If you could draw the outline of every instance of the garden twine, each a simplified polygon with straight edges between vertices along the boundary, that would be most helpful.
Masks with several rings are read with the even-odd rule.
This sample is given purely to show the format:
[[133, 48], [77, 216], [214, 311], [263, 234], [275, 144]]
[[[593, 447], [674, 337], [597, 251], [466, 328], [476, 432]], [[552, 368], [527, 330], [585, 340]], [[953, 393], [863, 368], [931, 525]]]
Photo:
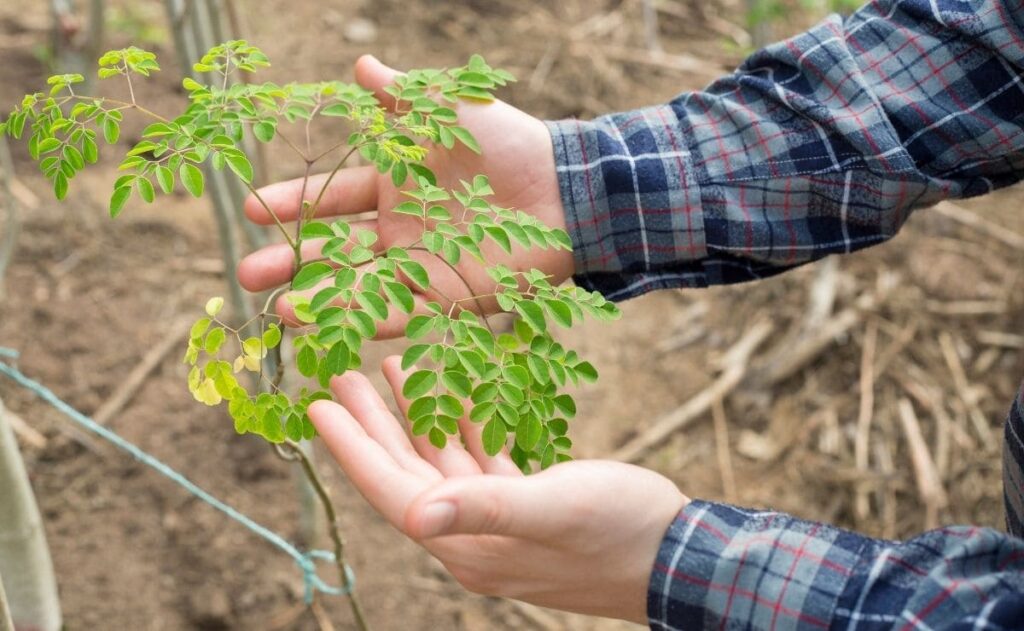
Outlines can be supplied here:
[[[113, 431], [78, 411], [55, 395], [50, 389], [26, 376], [16, 368], [0, 361], [0, 372], [34, 394], [82, 427], [130, 454], [136, 459], [177, 484], [188, 492], [242, 525], [250, 531], [263, 538], [291, 557], [302, 571], [304, 586], [304, 600], [309, 605], [312, 601], [316, 591], [331, 595], [349, 595], [355, 587], [355, 576], [350, 567], [345, 565], [346, 585], [339, 587], [324, 582], [317, 573], [316, 560], [337, 562], [333, 552], [315, 549], [303, 552], [277, 533], [262, 525], [209, 493], [171, 467]], [[0, 347], [0, 357], [16, 359], [19, 353], [12, 349]]]

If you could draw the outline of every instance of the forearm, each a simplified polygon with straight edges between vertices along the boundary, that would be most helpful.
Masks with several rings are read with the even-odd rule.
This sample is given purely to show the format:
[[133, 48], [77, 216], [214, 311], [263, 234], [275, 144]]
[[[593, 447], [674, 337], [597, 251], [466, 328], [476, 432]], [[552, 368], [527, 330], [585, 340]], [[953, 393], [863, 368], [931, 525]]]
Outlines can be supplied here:
[[1024, 619], [1024, 541], [991, 530], [963, 527], [936, 530], [904, 542], [887, 542], [774, 512], [758, 512], [695, 500], [680, 513], [662, 542], [649, 587], [648, 612], [652, 629], [751, 628], [892, 628], [903, 625], [937, 630], [958, 628], [1009, 629]]
[[912, 211], [945, 198], [978, 195], [1019, 180], [1024, 174], [1024, 120], [1021, 115], [1021, 67], [1024, 54], [1021, 13], [996, 0], [955, 6], [968, 12], [931, 10], [927, 2], [879, 0], [846, 20], [834, 16], [809, 31], [752, 55], [736, 72], [717, 81], [703, 91], [683, 94], [666, 105], [591, 120], [550, 123], [567, 226], [574, 243], [577, 282], [618, 299], [661, 287], [710, 285], [762, 278], [830, 254], [850, 252], [892, 238]]

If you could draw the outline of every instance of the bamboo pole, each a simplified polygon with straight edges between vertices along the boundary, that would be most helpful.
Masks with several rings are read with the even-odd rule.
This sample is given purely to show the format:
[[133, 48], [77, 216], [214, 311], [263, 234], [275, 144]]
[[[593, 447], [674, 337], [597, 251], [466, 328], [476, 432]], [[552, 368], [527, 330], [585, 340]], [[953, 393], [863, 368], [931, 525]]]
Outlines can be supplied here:
[[[228, 190], [224, 173], [204, 164], [204, 169], [219, 235], [233, 315], [241, 322], [249, 320], [253, 312], [251, 304], [234, 275], [240, 256], [234, 214], [231, 210], [234, 203]], [[196, 0], [165, 0], [165, 7], [182, 71], [185, 76], [196, 78], [191, 64], [203, 54], [199, 24], [203, 21]]]
[[21, 628], [43, 631], [59, 631], [63, 625], [57, 590], [57, 584], [41, 518], [12, 429], [6, 421], [2, 403], [0, 403], [0, 505], [3, 509], [0, 513], [0, 575], [17, 578], [5, 583], [11, 618]]
[[[239, 261], [239, 224], [246, 233], [251, 246], [255, 247], [267, 242], [264, 234], [244, 218], [241, 208], [247, 192], [223, 171], [218, 171], [204, 165], [222, 246], [226, 280], [229, 284], [234, 311], [243, 322], [249, 320], [252, 314], [252, 307], [233, 273]], [[224, 39], [224, 17], [221, 13], [221, 4], [215, 0], [164, 0], [167, 13], [183, 72], [195, 79], [199, 79], [192, 70], [192, 62]], [[311, 546], [324, 537], [323, 515], [314, 489], [301, 469], [295, 467], [300, 507], [300, 528], [302, 539]], [[311, 462], [314, 456], [311, 443], [302, 443], [303, 452]], [[239, 33], [233, 32], [228, 39], [240, 37]], [[256, 155], [246, 146], [246, 153], [251, 156]], [[259, 173], [261, 167], [254, 165]]]
[[15, 631], [8, 604], [5, 591], [3, 585], [3, 577], [0, 575], [0, 631]]
[[7, 142], [5, 137], [0, 136], [0, 188], [3, 194], [3, 204], [5, 215], [3, 234], [0, 240], [0, 300], [4, 295], [4, 285], [3, 280], [6, 269], [13, 255], [20, 229], [20, 223], [18, 213], [18, 203], [11, 186], [13, 177], [12, 162]]

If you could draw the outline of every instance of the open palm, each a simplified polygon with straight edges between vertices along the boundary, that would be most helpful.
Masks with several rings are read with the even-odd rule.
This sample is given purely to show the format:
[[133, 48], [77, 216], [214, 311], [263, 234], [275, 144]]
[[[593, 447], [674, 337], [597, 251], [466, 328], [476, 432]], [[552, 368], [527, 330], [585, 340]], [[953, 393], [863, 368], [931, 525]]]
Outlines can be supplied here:
[[[351, 371], [331, 381], [338, 402], [318, 401], [308, 411], [323, 441], [355, 487], [388, 522], [436, 557], [468, 589], [483, 594], [508, 597], [570, 611], [644, 622], [648, 576], [666, 528], [688, 500], [668, 478], [642, 468], [611, 461], [576, 461], [559, 464], [535, 475], [523, 476], [505, 450], [492, 458], [483, 453], [480, 425], [464, 417], [459, 422], [464, 444], [450, 440], [443, 449], [436, 449], [426, 436], [410, 436], [407, 424], [395, 417], [364, 375]], [[383, 371], [403, 413], [411, 403], [401, 394], [407, 374], [400, 369], [400, 357], [390, 357], [383, 362]]]

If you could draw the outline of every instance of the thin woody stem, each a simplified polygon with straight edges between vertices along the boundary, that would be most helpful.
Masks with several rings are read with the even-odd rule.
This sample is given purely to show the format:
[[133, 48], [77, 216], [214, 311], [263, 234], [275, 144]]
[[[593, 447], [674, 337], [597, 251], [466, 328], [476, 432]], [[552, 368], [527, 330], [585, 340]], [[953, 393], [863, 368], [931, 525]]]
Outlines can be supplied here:
[[474, 294], [474, 289], [468, 281], [459, 270], [442, 256], [431, 252], [425, 247], [416, 246], [406, 248], [411, 251], [420, 251], [432, 254], [445, 264], [460, 280], [470, 293], [470, 298], [474, 301], [483, 322], [492, 334], [494, 334], [492, 327], [485, 316], [486, 312], [483, 305], [478, 296]]
[[[260, 195], [256, 188], [251, 183], [241, 180], [247, 189], [267, 212], [271, 217], [291, 247], [295, 248], [296, 244], [278, 216]], [[170, 120], [158, 114], [140, 106], [133, 102], [131, 103], [111, 98], [101, 97], [102, 102], [120, 105], [126, 108], [134, 109], [161, 122], [169, 123]], [[77, 95], [71, 95], [69, 99], [93, 101], [96, 98]], [[205, 144], [210, 144], [198, 139]]]
[[330, 496], [315, 470], [311, 461], [298, 444], [291, 441], [285, 441], [283, 450], [288, 452], [288, 458], [299, 462], [308, 480], [313, 487], [323, 506], [328, 524], [328, 531], [334, 547], [335, 558], [342, 586], [348, 591], [348, 598], [350, 606], [357, 628], [361, 631], [367, 631], [368, 627], [363, 614], [361, 605], [356, 595], [348, 573], [346, 569], [345, 556], [345, 545], [339, 529], [337, 514]]

